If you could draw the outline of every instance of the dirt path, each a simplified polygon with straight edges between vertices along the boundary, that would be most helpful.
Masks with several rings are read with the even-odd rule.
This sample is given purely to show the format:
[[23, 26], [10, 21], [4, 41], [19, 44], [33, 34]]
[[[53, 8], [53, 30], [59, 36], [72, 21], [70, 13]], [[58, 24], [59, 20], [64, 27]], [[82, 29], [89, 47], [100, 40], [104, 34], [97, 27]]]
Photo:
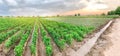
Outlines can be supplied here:
[[31, 56], [31, 51], [29, 45], [30, 47], [31, 41], [31, 36], [30, 36], [27, 44], [26, 45], [26, 46], [23, 56]]
[[97, 41], [93, 48], [91, 50], [86, 56], [120, 56], [120, 47], [119, 42], [120, 44], [120, 37], [119, 39], [120, 35], [120, 19], [118, 19], [114, 20], [114, 24], [113, 22], [112, 24], [101, 36]]
[[109, 48], [105, 50], [103, 54], [105, 55], [103, 56], [120, 56], [120, 44], [119, 46], [120, 42], [120, 19], [116, 19], [111, 29], [111, 33], [110, 33], [106, 36], [109, 36], [110, 40], [111, 40], [112, 44]]
[[40, 32], [40, 28], [38, 31], [39, 38], [38, 36], [37, 43], [37, 52], [36, 56], [46, 56], [45, 47], [43, 42], [42, 41], [42, 37]]

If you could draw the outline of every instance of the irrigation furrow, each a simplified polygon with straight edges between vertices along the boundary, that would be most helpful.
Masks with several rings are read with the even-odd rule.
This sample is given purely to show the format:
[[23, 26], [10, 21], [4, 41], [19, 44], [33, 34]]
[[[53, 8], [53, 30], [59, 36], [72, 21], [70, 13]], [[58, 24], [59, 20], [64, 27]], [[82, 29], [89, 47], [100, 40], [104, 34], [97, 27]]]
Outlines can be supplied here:
[[[15, 46], [19, 44], [20, 41], [22, 36], [19, 36], [21, 37], [17, 40], [16, 41], [14, 45], [12, 45], [12, 46], [8, 52], [7, 51], [6, 56], [14, 56], [15, 55], [14, 50]], [[23, 34], [24, 34], [28, 31], [25, 30], [23, 30]], [[25, 29], [27, 28], [26, 26]], [[21, 31], [22, 31], [22, 30], [21, 29]]]
[[31, 33], [30, 34], [30, 35], [27, 40], [25, 44], [24, 49], [23, 56], [32, 56], [30, 48], [30, 45], [32, 41], [32, 38], [35, 27], [35, 23]]
[[0, 44], [1, 49], [2, 48], [5, 42], [12, 36], [18, 33], [17, 32], [19, 32], [19, 31], [16, 32], [16, 33], [10, 36], [3, 42]]
[[42, 41], [42, 37], [40, 32], [40, 28], [38, 31], [38, 35], [37, 44], [37, 52], [36, 56], [46, 56], [45, 47], [44, 43]]
[[53, 48], [53, 56], [64, 56], [64, 54], [60, 52], [60, 50], [57, 46], [52, 38], [49, 34], [48, 32], [42, 23], [41, 24], [44, 28], [46, 32], [48, 37], [50, 37], [52, 46]]
[[[8, 50], [5, 46], [5, 43], [11, 36], [9, 37], [8, 38], [8, 39], [3, 42], [0, 46], [1, 50], [1, 53], [4, 53], [3, 56], [7, 54], [9, 52], [10, 48]], [[13, 35], [12, 36], [14, 36], [16, 35], [19, 34], [20, 31], [18, 31]], [[11, 46], [11, 48], [12, 48], [12, 47]]]
[[[21, 39], [20, 37], [18, 40], [17, 39], [14, 45], [12, 45], [12, 46], [8, 52], [7, 51], [6, 56], [14, 56], [15, 55], [14, 50], [15, 46], [18, 45]], [[23, 33], [24, 35], [26, 31], [24, 31]]]
[[[10, 34], [10, 32], [15, 30], [20, 30], [21, 27], [24, 27], [25, 25], [21, 25], [21, 26], [16, 27], [14, 29], [8, 30], [8, 32], [6, 32], [6, 35], [8, 33]], [[11, 35], [8, 35], [6, 36], [7, 37], [6, 39], [5, 38], [3, 42], [5, 42], [5, 40], [7, 40], [9, 36], [10, 37]], [[5, 34], [5, 33], [1, 33], [0, 35], [2, 35]], [[0, 42], [1, 44], [0, 45], [2, 44], [2, 41]], [[20, 27], [20, 28], [19, 27]]]

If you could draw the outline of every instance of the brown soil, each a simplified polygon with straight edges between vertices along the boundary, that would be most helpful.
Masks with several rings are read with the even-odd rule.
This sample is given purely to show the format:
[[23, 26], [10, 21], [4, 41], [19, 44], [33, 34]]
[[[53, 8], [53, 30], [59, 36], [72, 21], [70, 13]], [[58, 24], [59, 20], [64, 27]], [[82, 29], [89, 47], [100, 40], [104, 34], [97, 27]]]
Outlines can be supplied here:
[[31, 33], [26, 42], [24, 48], [23, 56], [31, 56], [30, 43], [31, 45], [32, 37], [32, 33]]
[[107, 34], [108, 37], [109, 35], [110, 40], [112, 44], [112, 45], [103, 52], [104, 56], [120, 56], [120, 44], [119, 46], [120, 40], [120, 18], [119, 18], [117, 19], [116, 19], [111, 29], [111, 33]]
[[46, 56], [45, 47], [43, 42], [42, 41], [41, 33], [40, 32], [40, 28], [38, 32], [39, 36], [37, 42], [37, 52], [36, 56]]
[[120, 45], [119, 46], [120, 40], [119, 38], [120, 34], [119, 36], [120, 24], [120, 19], [116, 19], [112, 25], [110, 26], [112, 27], [107, 28], [109, 29], [104, 32], [104, 33], [98, 40], [94, 46], [91, 50], [86, 56], [120, 56], [119, 51], [120, 53], [120, 47], [119, 49]]
[[4, 48], [2, 47], [0, 47], [0, 56], [5, 56], [5, 54], [2, 49]]
[[15, 46], [11, 48], [6, 55], [7, 56], [15, 56], [14, 52], [14, 48]]
[[2, 51], [0, 51], [0, 56], [5, 56], [5, 53]]
[[4, 48], [4, 43], [3, 43], [1, 44], [0, 45], [0, 56], [5, 56], [6, 55], [4, 51], [3, 52]]

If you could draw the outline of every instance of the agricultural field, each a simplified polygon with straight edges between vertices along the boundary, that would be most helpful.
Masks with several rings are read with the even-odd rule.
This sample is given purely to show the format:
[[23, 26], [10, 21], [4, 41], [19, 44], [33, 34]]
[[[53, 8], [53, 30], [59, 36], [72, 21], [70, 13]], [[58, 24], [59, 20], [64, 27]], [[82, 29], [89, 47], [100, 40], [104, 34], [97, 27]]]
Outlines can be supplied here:
[[[65, 50], [69, 47], [73, 49], [75, 48], [71, 46], [75, 43], [73, 42], [82, 42], [87, 34], [91, 33], [100, 26], [104, 24], [110, 20], [114, 18], [115, 17], [107, 18], [84, 18], [74, 17], [74, 20], [73, 17], [60, 17], [44, 18], [46, 19], [39, 17], [4, 17], [2, 18], [1, 16], [0, 21], [0, 52], [1, 56], [20, 56], [65, 56]], [[56, 55], [59, 53], [61, 55]]]
[[45, 17], [45, 19], [52, 20], [54, 21], [68, 23], [73, 24], [78, 26], [82, 25], [89, 26], [94, 26], [95, 28], [98, 27], [103, 24], [107, 22], [105, 21], [108, 21], [115, 18], [120, 17], [117, 15], [111, 15], [107, 16], [109, 15], [105, 16], [99, 16], [101, 15], [97, 16], [66, 16], [52, 17]]

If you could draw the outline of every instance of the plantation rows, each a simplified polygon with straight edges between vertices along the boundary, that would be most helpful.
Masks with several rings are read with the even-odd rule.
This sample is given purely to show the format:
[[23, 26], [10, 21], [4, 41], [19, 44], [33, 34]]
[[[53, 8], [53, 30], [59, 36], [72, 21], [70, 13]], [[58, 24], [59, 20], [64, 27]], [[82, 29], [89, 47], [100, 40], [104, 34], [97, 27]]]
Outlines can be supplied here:
[[[37, 47], [37, 44], [41, 44], [42, 43], [37, 43], [38, 38], [40, 38], [42, 40], [43, 44], [45, 47], [44, 52], [45, 50], [45, 55], [48, 56], [53, 56], [53, 50], [54, 52], [53, 48], [54, 49], [52, 41], [54, 42], [57, 47], [58, 47], [61, 52], [66, 48], [66, 44], [70, 46], [72, 43], [73, 45], [73, 41], [79, 42], [83, 40], [85, 35], [91, 32], [93, 32], [91, 31], [95, 29], [94, 28], [89, 26], [90, 27], [84, 26], [77, 26], [69, 24], [63, 23], [52, 21], [47, 20], [43, 19], [32, 19], [22, 18], [24, 19], [20, 18], [22, 19], [0, 19], [0, 47], [3, 47], [3, 50], [5, 53], [6, 54], [13, 49], [13, 52], [15, 56], [24, 56], [24, 52], [25, 54], [28, 53], [24, 50], [26, 50], [26, 46], [29, 46], [30, 51], [32, 56], [36, 56], [38, 52], [37, 51], [39, 47]], [[41, 50], [40, 52], [42, 52]]]

